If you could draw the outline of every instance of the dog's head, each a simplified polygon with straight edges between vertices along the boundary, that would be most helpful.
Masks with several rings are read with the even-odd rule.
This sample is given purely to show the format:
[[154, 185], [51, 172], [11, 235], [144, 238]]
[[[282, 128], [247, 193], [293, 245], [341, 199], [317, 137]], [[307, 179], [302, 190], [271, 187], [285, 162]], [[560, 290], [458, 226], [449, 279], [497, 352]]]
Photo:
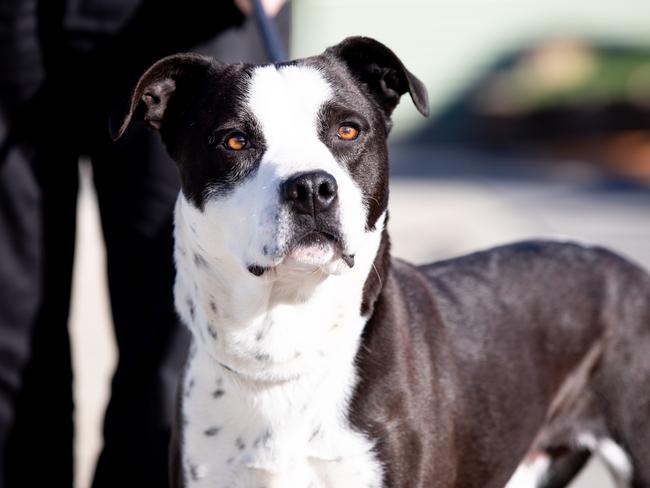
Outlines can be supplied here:
[[391, 50], [370, 38], [354, 37], [326, 50], [322, 55], [283, 64], [259, 66], [244, 64], [225, 65], [208, 58], [191, 54], [174, 55], [158, 61], [140, 78], [131, 101], [130, 110], [116, 136], [121, 136], [133, 119], [140, 118], [160, 132], [163, 141], [179, 168], [183, 197], [202, 229], [210, 228], [213, 237], [220, 241], [220, 252], [225, 252], [244, 270], [257, 275], [281, 265], [299, 269], [319, 269], [336, 274], [354, 265], [354, 258], [366, 232], [372, 231], [387, 205], [388, 179], [387, 135], [391, 125], [390, 117], [401, 96], [408, 92], [420, 113], [428, 114], [427, 91]]

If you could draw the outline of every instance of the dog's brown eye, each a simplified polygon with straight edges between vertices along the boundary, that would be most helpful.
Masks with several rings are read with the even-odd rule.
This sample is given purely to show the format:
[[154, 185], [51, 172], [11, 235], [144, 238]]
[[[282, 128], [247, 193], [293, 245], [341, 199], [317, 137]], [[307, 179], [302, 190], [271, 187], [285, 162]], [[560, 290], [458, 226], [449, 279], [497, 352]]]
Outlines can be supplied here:
[[337, 130], [337, 136], [342, 140], [349, 141], [357, 139], [359, 135], [359, 130], [352, 126], [348, 125], [341, 125]]
[[239, 151], [243, 149], [247, 146], [248, 142], [247, 138], [242, 134], [236, 134], [231, 136], [226, 140], [225, 144], [226, 148], [235, 151]]

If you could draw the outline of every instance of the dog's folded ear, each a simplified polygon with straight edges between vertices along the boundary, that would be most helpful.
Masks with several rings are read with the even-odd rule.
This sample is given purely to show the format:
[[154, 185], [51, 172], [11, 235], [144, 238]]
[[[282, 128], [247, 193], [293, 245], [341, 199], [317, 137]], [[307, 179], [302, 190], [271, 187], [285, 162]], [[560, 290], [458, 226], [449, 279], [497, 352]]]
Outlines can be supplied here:
[[422, 115], [428, 116], [429, 112], [428, 96], [424, 84], [411, 73], [406, 68], [398, 57], [388, 48], [376, 40], [366, 37], [349, 37], [338, 44], [327, 49], [326, 53], [333, 55], [343, 61], [351, 72], [358, 80], [366, 85], [373, 96], [389, 117], [397, 105], [402, 95], [408, 91], [415, 106]]
[[194, 54], [177, 54], [162, 59], [153, 64], [140, 78], [132, 95], [128, 111], [117, 131], [111, 128], [111, 135], [114, 141], [120, 138], [134, 119], [141, 119], [151, 127], [159, 130], [168, 111], [172, 95], [190, 87], [196, 80], [203, 79], [208, 70], [215, 62], [209, 58]]

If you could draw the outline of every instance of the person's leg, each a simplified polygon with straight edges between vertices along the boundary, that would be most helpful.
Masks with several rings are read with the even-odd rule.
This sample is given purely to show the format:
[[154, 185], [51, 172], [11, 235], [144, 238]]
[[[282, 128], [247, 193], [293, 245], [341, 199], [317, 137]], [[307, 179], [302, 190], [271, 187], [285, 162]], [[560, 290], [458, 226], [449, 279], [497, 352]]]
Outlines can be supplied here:
[[[43, 174], [38, 166], [36, 146], [42, 135], [51, 132], [52, 117], [39, 117], [44, 99], [37, 91], [45, 75], [40, 39], [41, 33], [36, 0], [7, 0], [0, 11], [0, 356], [0, 487], [47, 486], [69, 486], [71, 482], [72, 460], [70, 374], [66, 326], [68, 291], [71, 248], [62, 254], [52, 248], [44, 255], [46, 246], [60, 245], [65, 248], [70, 239], [70, 222], [74, 220], [74, 201], [57, 201], [57, 195], [77, 183], [64, 178], [71, 168], [56, 156], [62, 144], [53, 134], [47, 137], [45, 155], [50, 165]], [[52, 183], [44, 195], [43, 181]]]
[[187, 345], [187, 333], [178, 320], [173, 304], [172, 290], [174, 278], [172, 225], [173, 210], [179, 187], [175, 164], [170, 161], [156, 136], [139, 126], [114, 146], [107, 145], [91, 154], [106, 247], [109, 287], [119, 359], [112, 383], [112, 392], [104, 423], [104, 447], [99, 459], [93, 484], [94, 488], [124, 486], [166, 487], [168, 448], [177, 380]]
[[[73, 477], [73, 419], [72, 375], [68, 326], [75, 233], [77, 181], [77, 155], [60, 151], [61, 141], [48, 137], [50, 144], [36, 155], [36, 169], [41, 195], [40, 215], [31, 215], [30, 226], [41, 226], [41, 235], [32, 236], [24, 245], [42, 249], [41, 268], [36, 270], [36, 276], [41, 275], [41, 283], [32, 283], [34, 293], [41, 296], [31, 336], [28, 342], [29, 358], [22, 374], [21, 383], [15, 401], [15, 418], [7, 445], [6, 462], [7, 487], [37, 486], [71, 486]], [[28, 279], [26, 272], [24, 276], [16, 275], [14, 279]]]
[[40, 302], [41, 232], [40, 224], [41, 218], [38, 187], [27, 155], [18, 147], [8, 152], [6, 159], [0, 161], [0, 372], [0, 487], [7, 487], [5, 473], [7, 444], [10, 432], [15, 419], [15, 401], [21, 384], [22, 374], [30, 354], [31, 333]]

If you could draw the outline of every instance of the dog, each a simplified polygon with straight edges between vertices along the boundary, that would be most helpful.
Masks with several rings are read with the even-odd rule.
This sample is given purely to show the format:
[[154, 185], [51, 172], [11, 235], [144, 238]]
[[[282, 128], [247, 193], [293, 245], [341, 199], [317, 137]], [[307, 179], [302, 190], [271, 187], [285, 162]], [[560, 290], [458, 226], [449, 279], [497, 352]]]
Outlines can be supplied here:
[[[620, 479], [637, 487], [650, 487], [650, 276], [640, 268], [602, 248], [542, 241], [519, 243], [421, 267], [391, 257], [386, 229], [389, 173], [387, 142], [393, 109], [406, 92], [423, 116], [429, 113], [426, 88], [385, 45], [366, 37], [351, 37], [313, 57], [275, 65], [224, 64], [195, 54], [179, 54], [159, 60], [140, 77], [117, 137], [136, 119], [157, 130], [178, 168], [182, 188], [175, 210], [176, 308], [194, 337], [181, 385], [177, 430], [172, 443], [172, 479], [177, 487], [369, 487], [481, 487], [550, 486], [550, 473], [570, 479], [591, 454], [607, 456]], [[518, 467], [527, 452], [539, 453]]]

